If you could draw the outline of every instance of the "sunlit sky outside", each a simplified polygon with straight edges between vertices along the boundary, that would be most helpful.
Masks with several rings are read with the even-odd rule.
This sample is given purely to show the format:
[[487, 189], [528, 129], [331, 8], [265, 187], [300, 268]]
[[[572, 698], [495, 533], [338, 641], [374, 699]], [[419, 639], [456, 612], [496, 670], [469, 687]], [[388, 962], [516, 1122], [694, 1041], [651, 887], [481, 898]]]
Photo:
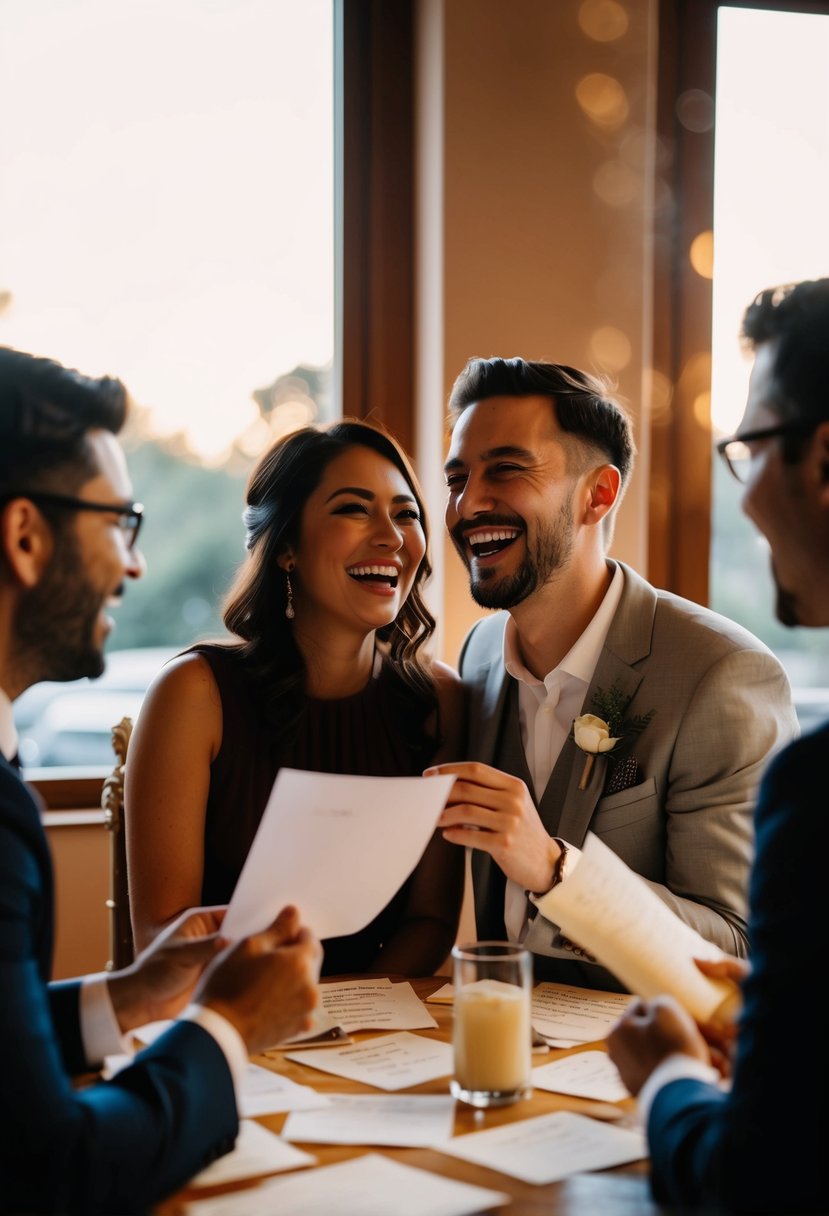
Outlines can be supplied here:
[[58, 358], [88, 373], [120, 375], [162, 434], [184, 431], [190, 445], [207, 459], [216, 458], [258, 414], [250, 395], [301, 363], [325, 367], [333, 356], [333, 66], [331, 0], [0, 0], [0, 343]]
[[715, 433], [732, 433], [741, 421], [751, 361], [740, 349], [737, 336], [745, 307], [761, 289], [782, 283], [829, 275], [829, 227], [826, 220], [829, 191], [829, 20], [826, 16], [722, 7], [719, 14], [718, 41], [715, 178], [712, 417]]

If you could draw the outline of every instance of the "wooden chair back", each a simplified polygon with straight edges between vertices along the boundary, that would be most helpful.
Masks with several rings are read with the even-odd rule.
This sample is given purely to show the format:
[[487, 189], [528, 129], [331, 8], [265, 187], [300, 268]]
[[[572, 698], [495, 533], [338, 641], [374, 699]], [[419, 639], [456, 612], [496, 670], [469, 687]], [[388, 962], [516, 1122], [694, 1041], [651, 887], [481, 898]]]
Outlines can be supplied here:
[[124, 769], [133, 723], [131, 717], [124, 717], [112, 730], [112, 744], [117, 760], [111, 775], [104, 782], [101, 795], [101, 803], [104, 813], [105, 826], [110, 834], [110, 894], [106, 902], [110, 923], [110, 956], [106, 970], [117, 970], [130, 964], [135, 958], [131, 923], [127, 872], [124, 812]]

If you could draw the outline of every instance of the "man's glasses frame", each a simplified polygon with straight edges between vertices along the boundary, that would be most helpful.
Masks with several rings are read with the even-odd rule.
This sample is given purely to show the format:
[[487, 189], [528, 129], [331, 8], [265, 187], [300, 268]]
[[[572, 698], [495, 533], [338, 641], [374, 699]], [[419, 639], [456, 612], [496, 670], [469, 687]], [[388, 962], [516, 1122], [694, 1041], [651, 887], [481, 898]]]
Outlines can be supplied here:
[[813, 421], [799, 420], [730, 436], [717, 442], [716, 449], [732, 476], [741, 484], [745, 484], [750, 456], [746, 445], [752, 442], [791, 435], [807, 435], [815, 430], [819, 422]]
[[15, 498], [26, 498], [38, 505], [43, 504], [76, 511], [89, 511], [116, 515], [118, 522], [117, 526], [123, 531], [127, 548], [131, 550], [135, 547], [143, 519], [144, 507], [140, 502], [115, 504], [99, 503], [76, 497], [43, 491], [21, 490], [3, 493], [2, 501], [10, 501]]

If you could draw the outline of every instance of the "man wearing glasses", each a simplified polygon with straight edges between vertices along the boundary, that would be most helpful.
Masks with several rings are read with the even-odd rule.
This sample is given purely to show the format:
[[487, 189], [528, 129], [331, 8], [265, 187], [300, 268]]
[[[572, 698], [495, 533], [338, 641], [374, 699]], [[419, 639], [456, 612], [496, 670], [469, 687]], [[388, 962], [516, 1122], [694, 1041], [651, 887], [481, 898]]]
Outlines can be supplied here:
[[[113, 625], [106, 611], [145, 567], [136, 543], [143, 507], [134, 503], [124, 455], [115, 437], [126, 418], [127, 396], [119, 380], [85, 378], [51, 361], [0, 347], [0, 1213], [123, 1214], [143, 1211], [232, 1147], [239, 1128], [234, 1088], [250, 1054], [309, 1026], [321, 951], [293, 908], [285, 909], [270, 929], [231, 947], [220, 938], [222, 909], [200, 909], [184, 915], [124, 971], [51, 984], [53, 905], [51, 865], [38, 802], [19, 774], [12, 701], [27, 688], [42, 680], [68, 680], [102, 674], [104, 642]], [[130, 1049], [123, 1036], [142, 1024], [179, 1015], [178, 1021], [111, 1081], [76, 1089], [71, 1078], [100, 1065], [105, 1055]]]
[[[634, 1002], [609, 1036], [608, 1048], [630, 1091], [637, 1096], [648, 1136], [656, 1198], [683, 1210], [755, 1213], [826, 1213], [827, 1207], [825, 1116], [816, 1113], [829, 1080], [829, 1055], [821, 977], [829, 951], [825, 872], [828, 847], [826, 781], [829, 728], [827, 724], [785, 748], [769, 766], [759, 791], [756, 812], [756, 852], [751, 881], [749, 920], [751, 970], [732, 959], [729, 974], [746, 974], [730, 1089], [721, 1089], [704, 1039], [688, 1015], [671, 998]], [[826, 627], [829, 623], [829, 278], [761, 292], [744, 315], [743, 332], [755, 354], [745, 415], [736, 435], [718, 444], [719, 452], [744, 486], [742, 509], [769, 541], [779, 618], [784, 624]]]

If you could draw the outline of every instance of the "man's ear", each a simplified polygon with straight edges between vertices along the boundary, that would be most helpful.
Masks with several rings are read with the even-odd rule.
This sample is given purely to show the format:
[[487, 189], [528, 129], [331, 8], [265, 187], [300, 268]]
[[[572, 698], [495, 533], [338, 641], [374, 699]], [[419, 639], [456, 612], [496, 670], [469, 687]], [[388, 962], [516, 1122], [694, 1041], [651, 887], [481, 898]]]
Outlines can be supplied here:
[[36, 586], [52, 556], [54, 542], [51, 530], [40, 512], [29, 499], [21, 497], [9, 501], [0, 512], [0, 551], [12, 574], [13, 579], [22, 587], [27, 589]]
[[810, 471], [810, 482], [816, 490], [821, 506], [829, 510], [829, 419], [819, 425], [815, 430], [807, 458], [807, 466]]
[[589, 525], [594, 525], [600, 522], [608, 513], [616, 503], [619, 493], [621, 482], [621, 475], [619, 469], [611, 464], [604, 464], [593, 470], [588, 481], [588, 494], [584, 522]]

